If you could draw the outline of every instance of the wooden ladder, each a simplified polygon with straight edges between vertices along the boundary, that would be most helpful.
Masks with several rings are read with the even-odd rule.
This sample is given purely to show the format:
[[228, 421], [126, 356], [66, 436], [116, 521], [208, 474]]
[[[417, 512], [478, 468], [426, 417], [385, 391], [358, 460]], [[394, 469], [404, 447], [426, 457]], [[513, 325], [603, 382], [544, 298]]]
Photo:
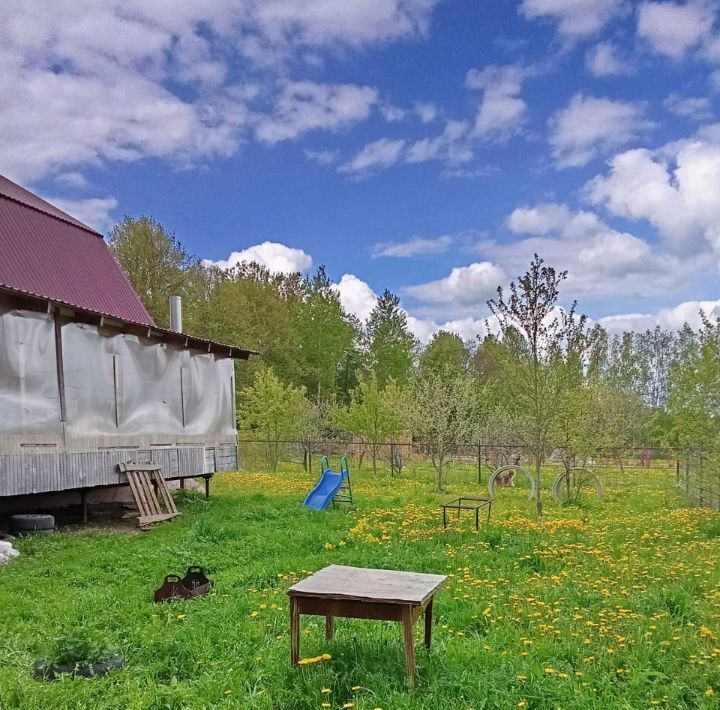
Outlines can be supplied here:
[[119, 468], [126, 476], [140, 514], [138, 523], [141, 528], [176, 517], [181, 514], [177, 509], [168, 489], [160, 465], [127, 463], [119, 464]]

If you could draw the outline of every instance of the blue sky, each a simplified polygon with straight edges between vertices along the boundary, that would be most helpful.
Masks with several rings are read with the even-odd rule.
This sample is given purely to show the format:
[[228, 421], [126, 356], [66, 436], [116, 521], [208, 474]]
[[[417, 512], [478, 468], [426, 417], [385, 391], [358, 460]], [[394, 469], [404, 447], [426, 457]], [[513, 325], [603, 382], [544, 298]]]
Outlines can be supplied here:
[[442, 326], [470, 337], [483, 331], [487, 297], [523, 270], [535, 251], [570, 274], [563, 296], [579, 300], [581, 310], [615, 330], [697, 322], [698, 307], [720, 313], [717, 272], [720, 253], [720, 9], [717, 2], [631, 2], [627, 0], [343, 0], [191, 0], [126, 2], [5, 0], [0, 15], [0, 171], [103, 231], [124, 215], [154, 215], [196, 255], [223, 265], [255, 257], [272, 269], [311, 269], [325, 263], [347, 308], [364, 318], [383, 287], [398, 293], [421, 340]]

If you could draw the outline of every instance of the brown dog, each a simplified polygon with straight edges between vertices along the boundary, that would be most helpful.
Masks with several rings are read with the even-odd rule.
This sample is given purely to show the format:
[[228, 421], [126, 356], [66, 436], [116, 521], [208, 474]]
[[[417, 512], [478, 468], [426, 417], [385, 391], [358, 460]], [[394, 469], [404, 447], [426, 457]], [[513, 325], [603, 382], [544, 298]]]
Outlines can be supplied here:
[[504, 471], [497, 476], [495, 480], [495, 484], [501, 487], [514, 487], [514, 479], [516, 472], [514, 469]]

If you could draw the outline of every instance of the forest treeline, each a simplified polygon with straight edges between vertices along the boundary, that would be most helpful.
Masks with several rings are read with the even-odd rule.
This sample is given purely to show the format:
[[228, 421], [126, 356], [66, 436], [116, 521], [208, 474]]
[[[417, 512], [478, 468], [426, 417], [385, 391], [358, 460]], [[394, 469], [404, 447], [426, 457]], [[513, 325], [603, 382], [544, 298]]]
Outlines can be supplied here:
[[[565, 276], [535, 257], [527, 271], [489, 303], [496, 334], [466, 342], [453, 333], [439, 332], [423, 348], [412, 334], [397, 297], [386, 289], [365, 323], [345, 311], [323, 266], [310, 275], [272, 273], [256, 263], [245, 263], [229, 271], [203, 265], [157, 222], [149, 218], [125, 219], [112, 230], [108, 242], [149, 311], [160, 325], [168, 325], [168, 296], [183, 296], [185, 332], [259, 351], [262, 355], [236, 366], [240, 425], [270, 439], [318, 437], [345, 431], [368, 441], [395, 436], [404, 431], [423, 441], [513, 441], [527, 445], [540, 459], [547, 447], [562, 447], [575, 453], [643, 444], [668, 446], [713, 445], [718, 436], [720, 395], [720, 325], [706, 316], [699, 331], [686, 325], [679, 331], [654, 330], [610, 334], [575, 311], [556, 307]], [[443, 458], [442, 444], [434, 455]]]

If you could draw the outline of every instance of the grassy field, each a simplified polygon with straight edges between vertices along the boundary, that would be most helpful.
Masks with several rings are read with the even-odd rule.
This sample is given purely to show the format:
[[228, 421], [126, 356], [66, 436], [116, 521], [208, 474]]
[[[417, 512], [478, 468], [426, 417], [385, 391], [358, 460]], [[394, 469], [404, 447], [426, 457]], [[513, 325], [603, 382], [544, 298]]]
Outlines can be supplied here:
[[[181, 496], [182, 518], [143, 534], [70, 529], [53, 536], [20, 541], [21, 559], [0, 570], [0, 708], [256, 708], [260, 709], [353, 708], [357, 710], [521, 708], [717, 708], [720, 690], [720, 514], [686, 507], [673, 489], [670, 472], [635, 472], [629, 488], [610, 487], [603, 503], [561, 507], [549, 501], [542, 522], [536, 522], [522, 488], [500, 491], [491, 524], [475, 534], [469, 516], [442, 531], [437, 504], [453, 495], [478, 493], [470, 467], [465, 476], [451, 474], [449, 494], [434, 495], [430, 479], [416, 471], [412, 481], [354, 473], [356, 508], [313, 513], [300, 505], [315, 476], [297, 472], [218, 475], [210, 502], [195, 494]], [[337, 620], [334, 642], [325, 641], [323, 620], [303, 617], [302, 657], [330, 654], [331, 659], [290, 669], [286, 588], [296, 579], [331, 563], [446, 573], [450, 581], [436, 599], [433, 649], [425, 653], [417, 626], [419, 685], [415, 692], [406, 690], [400, 626], [387, 622]], [[125, 668], [104, 678], [44, 682], [31, 679], [31, 665], [48, 652], [53, 638], [79, 629], [98, 630], [127, 660]], [[210, 567], [216, 586], [212, 596], [160, 606], [151, 603], [152, 592], [168, 571], [182, 572], [192, 562]]]

